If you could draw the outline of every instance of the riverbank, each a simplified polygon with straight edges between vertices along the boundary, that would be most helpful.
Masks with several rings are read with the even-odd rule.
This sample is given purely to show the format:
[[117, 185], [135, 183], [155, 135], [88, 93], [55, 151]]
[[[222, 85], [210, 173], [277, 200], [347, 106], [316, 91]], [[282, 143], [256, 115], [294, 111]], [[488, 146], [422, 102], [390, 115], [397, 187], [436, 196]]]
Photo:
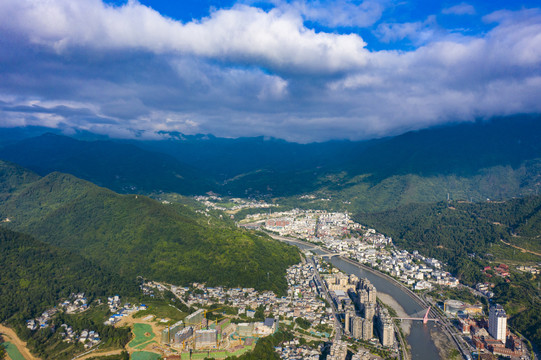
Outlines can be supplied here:
[[455, 360], [463, 359], [456, 347], [441, 330], [431, 330], [430, 335], [437, 349], [439, 354], [442, 359]]
[[[394, 298], [387, 294], [378, 291], [377, 296], [383, 303], [389, 306], [396, 312], [399, 317], [407, 317], [409, 316], [404, 309]], [[407, 337], [410, 333], [411, 329], [411, 321], [401, 321], [400, 325], [403, 332]]]

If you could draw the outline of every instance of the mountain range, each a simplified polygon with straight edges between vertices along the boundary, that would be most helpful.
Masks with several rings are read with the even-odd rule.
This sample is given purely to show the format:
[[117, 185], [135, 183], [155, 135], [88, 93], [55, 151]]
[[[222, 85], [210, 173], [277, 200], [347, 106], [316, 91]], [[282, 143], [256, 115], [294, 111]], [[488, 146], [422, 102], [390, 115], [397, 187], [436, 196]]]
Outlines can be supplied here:
[[[469, 123], [464, 123], [412, 132], [394, 137], [360, 142], [338, 141], [305, 144], [291, 143], [279, 139], [257, 138], [226, 139], [206, 135], [188, 136], [180, 134], [166, 134], [168, 139], [159, 141], [141, 140], [81, 140], [50, 133], [24, 138], [22, 129], [17, 138], [0, 148], [0, 158], [20, 164], [42, 175], [55, 171], [68, 173], [121, 193], [155, 194], [162, 192], [173, 192], [186, 195], [202, 194], [211, 191], [222, 195], [265, 198], [296, 198], [303, 193], [334, 200], [333, 206], [355, 212], [380, 211], [411, 203], [440, 201], [446, 199], [482, 201], [488, 199], [499, 200], [538, 193], [541, 185], [541, 117], [524, 115]], [[33, 129], [29, 134], [34, 136], [37, 130]]]
[[[264, 234], [237, 228], [233, 221], [216, 212], [208, 211], [183, 195], [214, 193], [227, 196], [253, 197], [291, 207], [343, 210], [351, 212], [357, 221], [393, 237], [401, 247], [443, 260], [454, 274], [470, 285], [486, 279], [480, 269], [494, 261], [505, 260], [530, 263], [538, 261], [541, 220], [541, 196], [537, 196], [541, 185], [541, 117], [524, 115], [421, 130], [393, 137], [359, 142], [343, 141], [301, 144], [270, 138], [225, 139], [207, 135], [162, 134], [163, 140], [118, 140], [83, 132], [70, 137], [46, 128], [0, 129], [0, 239], [2, 268], [8, 267], [7, 278], [1, 277], [0, 289], [12, 289], [11, 294], [0, 292], [0, 298], [18, 306], [0, 307], [0, 318], [6, 320], [18, 313], [28, 317], [71, 291], [87, 291], [101, 295], [113, 287], [128, 293], [133, 292], [133, 280], [138, 276], [178, 284], [204, 282], [209, 285], [242, 286], [284, 293], [287, 287], [284, 276], [287, 267], [300, 261], [299, 250], [273, 240]], [[496, 299], [511, 310], [510, 322], [541, 347], [541, 335], [537, 332], [541, 310], [538, 291], [526, 275], [513, 274], [513, 285], [501, 280], [495, 287]], [[55, 274], [60, 279], [49, 288], [42, 288], [43, 278]], [[17, 286], [28, 290], [33, 296], [19, 301], [24, 292], [16, 291]], [[178, 202], [160, 201], [172, 192]]]

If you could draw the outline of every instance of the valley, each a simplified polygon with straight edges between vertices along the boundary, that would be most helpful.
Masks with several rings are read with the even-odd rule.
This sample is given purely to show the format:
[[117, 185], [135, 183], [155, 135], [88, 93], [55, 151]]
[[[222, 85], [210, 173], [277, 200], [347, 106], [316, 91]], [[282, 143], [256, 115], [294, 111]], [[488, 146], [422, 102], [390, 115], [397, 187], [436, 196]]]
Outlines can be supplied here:
[[[492, 304], [502, 304], [507, 312], [509, 329], [526, 337], [520, 350], [531, 359], [541, 343], [537, 331], [540, 321], [539, 287], [541, 196], [535, 196], [541, 183], [541, 161], [536, 120], [526, 117], [512, 120], [523, 128], [509, 132], [505, 141], [500, 134], [510, 129], [510, 119], [431, 129], [363, 143], [345, 142], [298, 144], [263, 138], [229, 139], [192, 137], [166, 142], [83, 140], [48, 134], [9, 141], [0, 151], [0, 229], [3, 249], [2, 266], [9, 269], [2, 281], [1, 321], [16, 332], [34, 354], [42, 359], [103, 356], [112, 359], [177, 356], [160, 337], [160, 331], [200, 310], [230, 319], [231, 328], [212, 350], [216, 358], [262, 359], [343, 351], [375, 358], [423, 358], [419, 343], [440, 345], [439, 357], [456, 357], [455, 342], [464, 356], [476, 352], [474, 337], [461, 333], [461, 319], [444, 311], [446, 300], [464, 301], [487, 315]], [[337, 261], [333, 253], [402, 284], [448, 324], [434, 329], [432, 338], [415, 325], [403, 334], [396, 328], [396, 345], [383, 345], [378, 330], [364, 340], [349, 340], [336, 334], [353, 334], [345, 318], [347, 301], [355, 303], [355, 297], [335, 298], [315, 285], [316, 273], [324, 275]], [[101, 337], [88, 355], [80, 342], [66, 343], [56, 331], [27, 329], [23, 322], [83, 291], [92, 310], [75, 315], [52, 315], [46, 328], [66, 326], [79, 338], [83, 331], [97, 330]], [[139, 313], [104, 326], [117, 311], [102, 309], [98, 304], [117, 292], [126, 304], [151, 304]], [[276, 240], [285, 237], [301, 238], [301, 244], [321, 246], [329, 255], [312, 259], [313, 254]], [[245, 324], [264, 323], [268, 317], [283, 325], [282, 329], [245, 336]], [[132, 347], [134, 324], [149, 324], [156, 338]], [[382, 284], [381, 300], [402, 313], [414, 314]], [[193, 335], [189, 346], [176, 342], [177, 351], [204, 354]], [[452, 154], [438, 149], [460, 138], [464, 149]], [[194, 326], [193, 331], [222, 330], [208, 318], [208, 326]], [[507, 143], [505, 154], [488, 145], [490, 141]], [[475, 160], [467, 158], [470, 151], [480, 153]], [[305, 314], [302, 301], [314, 308]], [[495, 351], [520, 351], [512, 346]], [[408, 351], [405, 341], [417, 343]], [[219, 305], [230, 310], [215, 313]], [[301, 300], [298, 310], [290, 306]], [[305, 277], [291, 277], [292, 271]], [[333, 303], [334, 317], [328, 315]], [[250, 157], [240, 157], [250, 149]], [[324, 288], [333, 287], [329, 279]], [[291, 336], [304, 339], [296, 343]], [[271, 350], [281, 344], [282, 351]]]

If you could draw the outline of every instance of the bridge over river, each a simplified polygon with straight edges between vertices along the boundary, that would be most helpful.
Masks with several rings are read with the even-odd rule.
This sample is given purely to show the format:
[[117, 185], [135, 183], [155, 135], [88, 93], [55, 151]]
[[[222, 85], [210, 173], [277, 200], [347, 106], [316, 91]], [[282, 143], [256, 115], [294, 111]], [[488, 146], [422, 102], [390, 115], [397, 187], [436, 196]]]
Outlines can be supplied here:
[[[345, 257], [338, 253], [333, 253], [317, 245], [296, 239], [289, 238], [269, 233], [270, 236], [276, 239], [296, 246], [304, 250], [309, 250], [315, 254], [324, 257], [337, 268], [348, 274], [353, 274], [361, 278], [367, 278], [376, 287], [377, 291], [389, 295], [401, 306], [408, 315], [403, 320], [407, 321], [412, 320], [410, 330], [407, 341], [410, 346], [412, 360], [443, 359], [435, 345], [430, 332], [438, 333], [452, 340], [462, 354], [463, 358], [468, 359], [470, 354], [467, 348], [453, 332], [452, 326], [444, 319], [439, 318], [440, 315], [416, 294], [392, 278], [375, 270], [366, 267]], [[426, 314], [422, 318], [419, 313]]]

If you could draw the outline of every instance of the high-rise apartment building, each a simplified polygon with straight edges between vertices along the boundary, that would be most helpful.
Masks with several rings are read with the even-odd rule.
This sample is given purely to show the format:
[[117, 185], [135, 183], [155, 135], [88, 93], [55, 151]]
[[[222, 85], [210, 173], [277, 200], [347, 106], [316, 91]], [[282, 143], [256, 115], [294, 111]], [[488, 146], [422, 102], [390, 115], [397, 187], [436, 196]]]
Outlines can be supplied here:
[[497, 340], [505, 342], [506, 339], [507, 317], [506, 313], [502, 306], [497, 304], [490, 307], [489, 314], [489, 334]]

